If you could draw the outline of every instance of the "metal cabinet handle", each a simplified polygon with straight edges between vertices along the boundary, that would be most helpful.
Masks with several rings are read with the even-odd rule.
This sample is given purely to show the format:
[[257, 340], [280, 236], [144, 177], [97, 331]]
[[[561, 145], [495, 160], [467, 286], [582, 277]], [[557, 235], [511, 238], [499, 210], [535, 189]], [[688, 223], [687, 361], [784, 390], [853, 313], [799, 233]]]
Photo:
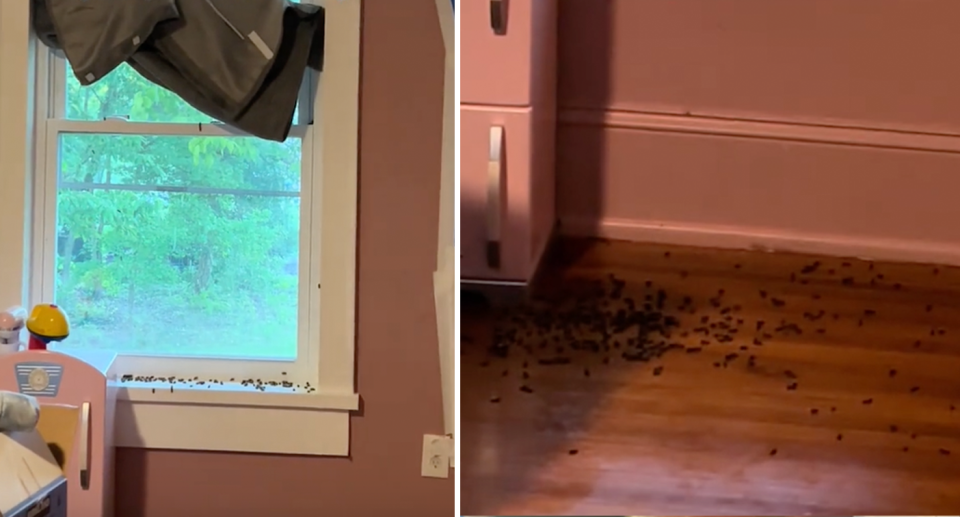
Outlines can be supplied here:
[[496, 35], [505, 35], [507, 30], [507, 26], [508, 0], [490, 0], [490, 20], [491, 28]]
[[487, 265], [492, 269], [499, 269], [501, 261], [502, 219], [503, 208], [502, 203], [504, 167], [504, 128], [500, 126], [490, 127], [489, 155], [487, 171], [487, 240], [486, 251]]
[[83, 402], [81, 409], [81, 427], [79, 459], [80, 463], [80, 488], [83, 490], [90, 490], [90, 427], [91, 423], [90, 414], [91, 407], [89, 402]]

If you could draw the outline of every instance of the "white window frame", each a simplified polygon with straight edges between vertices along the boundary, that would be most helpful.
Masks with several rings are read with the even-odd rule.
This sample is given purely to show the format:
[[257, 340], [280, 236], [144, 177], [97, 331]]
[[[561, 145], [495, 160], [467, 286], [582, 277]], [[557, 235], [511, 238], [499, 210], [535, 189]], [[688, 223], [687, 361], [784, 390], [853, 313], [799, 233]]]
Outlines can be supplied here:
[[[237, 451], [344, 456], [349, 454], [349, 413], [360, 406], [354, 384], [359, 111], [360, 35], [361, 0], [313, 0], [326, 8], [324, 71], [316, 82], [314, 123], [293, 128], [303, 137], [302, 209], [311, 215], [301, 219], [301, 251], [301, 314], [319, 313], [319, 318], [300, 318], [297, 363], [119, 356], [116, 365], [116, 374], [192, 377], [285, 379], [302, 385], [308, 382], [315, 390], [294, 392], [283, 389], [261, 391], [239, 385], [182, 387], [171, 393], [167, 384], [119, 383], [116, 435], [117, 445], [130, 447]], [[0, 219], [9, 222], [0, 232], [4, 250], [0, 257], [0, 303], [34, 303], [51, 298], [55, 238], [57, 146], [58, 133], [89, 132], [127, 134], [148, 134], [223, 136], [240, 134], [220, 125], [138, 123], [118, 120], [96, 121], [47, 120], [48, 115], [63, 116], [62, 93], [64, 67], [55, 65], [48, 51], [29, 33], [29, 2], [0, 2], [0, 113], [0, 153], [5, 188], [0, 189]], [[45, 80], [49, 72], [58, 81]]]
[[[454, 10], [451, 0], [435, 0], [445, 51], [444, 97], [441, 160], [440, 206], [438, 230], [437, 264], [436, 269], [443, 287], [435, 285], [435, 291], [441, 296], [442, 302], [438, 302], [437, 313], [441, 363], [441, 376], [444, 411], [445, 434], [454, 436], [456, 423], [456, 379], [455, 360], [456, 356], [455, 321], [450, 319], [449, 315], [459, 313], [456, 298], [459, 290], [454, 288], [453, 278], [457, 278], [456, 242], [456, 230], [459, 226], [459, 210], [454, 206], [457, 198], [455, 185], [457, 181], [456, 169], [458, 162], [456, 151], [457, 140], [456, 99], [458, 88], [456, 30]], [[449, 329], [439, 322], [444, 319], [453, 327]], [[440, 304], [453, 304], [451, 309]]]
[[[57, 244], [57, 208], [60, 137], [64, 135], [130, 135], [204, 137], [233, 137], [245, 135], [219, 124], [209, 123], [162, 123], [126, 121], [122, 119], [90, 120], [68, 120], [65, 107], [67, 74], [65, 59], [56, 57], [41, 42], [36, 42], [36, 128], [36, 142], [33, 225], [33, 253], [30, 304], [55, 301], [55, 275]], [[115, 369], [122, 374], [138, 377], [177, 377], [227, 380], [232, 377], [238, 379], [287, 379], [316, 386], [318, 382], [319, 319], [306, 317], [319, 311], [319, 295], [316, 287], [320, 282], [320, 252], [312, 245], [321, 240], [320, 232], [312, 231], [322, 226], [322, 216], [319, 206], [314, 211], [314, 205], [321, 205], [322, 185], [315, 185], [314, 178], [321, 177], [322, 164], [314, 167], [314, 144], [319, 132], [304, 124], [297, 124], [291, 128], [291, 137], [302, 139], [301, 158], [300, 234], [298, 307], [297, 358], [293, 361], [267, 361], [144, 355], [131, 353], [118, 356]]]

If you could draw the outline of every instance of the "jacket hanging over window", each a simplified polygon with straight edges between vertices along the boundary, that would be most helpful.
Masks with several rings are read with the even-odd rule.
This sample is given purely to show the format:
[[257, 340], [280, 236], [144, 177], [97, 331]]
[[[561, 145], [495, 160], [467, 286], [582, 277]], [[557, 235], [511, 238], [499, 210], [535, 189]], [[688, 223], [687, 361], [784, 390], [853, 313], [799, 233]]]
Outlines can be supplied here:
[[324, 13], [319, 6], [294, 4], [286, 0], [139, 0], [32, 0], [34, 30], [47, 47], [62, 51], [82, 86], [92, 85], [125, 61], [146, 79], [175, 93], [192, 106], [215, 119], [255, 136], [274, 141], [284, 141], [289, 133], [306, 66], [320, 70], [322, 66]]

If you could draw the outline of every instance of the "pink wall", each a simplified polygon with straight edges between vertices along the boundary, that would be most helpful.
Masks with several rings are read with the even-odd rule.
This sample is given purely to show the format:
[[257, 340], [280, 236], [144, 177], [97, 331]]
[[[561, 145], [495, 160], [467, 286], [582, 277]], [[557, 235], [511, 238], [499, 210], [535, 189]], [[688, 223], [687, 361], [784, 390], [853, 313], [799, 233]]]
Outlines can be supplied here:
[[960, 68], [948, 65], [960, 43], [960, 3], [950, 0], [683, 0], [566, 0], [561, 3], [558, 160], [558, 205], [564, 232], [715, 246], [778, 248], [907, 260], [960, 262], [960, 224], [960, 205], [952, 198], [960, 189]]
[[352, 458], [344, 459], [121, 449], [117, 458], [117, 514], [127, 517], [262, 515], [328, 515], [342, 517], [384, 515], [450, 516], [454, 507], [454, 481], [420, 478], [422, 434], [442, 432], [443, 423], [432, 278], [436, 257], [444, 50], [434, 0], [364, 0], [361, 136], [358, 337], [358, 383], [364, 412], [352, 420]]

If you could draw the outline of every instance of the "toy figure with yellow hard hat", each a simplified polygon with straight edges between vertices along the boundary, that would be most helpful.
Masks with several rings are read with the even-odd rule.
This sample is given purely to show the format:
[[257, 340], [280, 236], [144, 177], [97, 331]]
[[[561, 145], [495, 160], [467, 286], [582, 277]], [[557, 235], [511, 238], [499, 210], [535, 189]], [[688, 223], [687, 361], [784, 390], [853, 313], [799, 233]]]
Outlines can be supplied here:
[[30, 335], [27, 350], [47, 350], [48, 343], [60, 341], [68, 337], [69, 333], [69, 322], [67, 316], [60, 307], [54, 304], [39, 304], [34, 307], [26, 321], [26, 327]]

